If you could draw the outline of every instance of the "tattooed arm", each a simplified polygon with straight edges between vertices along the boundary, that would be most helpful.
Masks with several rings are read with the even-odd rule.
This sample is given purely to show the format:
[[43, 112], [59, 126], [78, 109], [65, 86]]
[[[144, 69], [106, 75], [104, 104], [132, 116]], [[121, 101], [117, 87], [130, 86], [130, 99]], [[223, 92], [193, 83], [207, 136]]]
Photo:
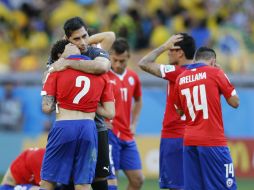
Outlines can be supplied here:
[[138, 64], [140, 68], [146, 72], [147, 72], [158, 77], [162, 78], [162, 76], [160, 70], [160, 64], [158, 64], [155, 62], [156, 58], [166, 50], [163, 46], [160, 46], [148, 54], [140, 60]]
[[159, 55], [160, 55], [167, 50], [171, 48], [180, 48], [173, 45], [175, 44], [175, 43], [182, 40], [182, 36], [180, 35], [173, 35], [173, 36], [169, 38], [166, 42], [159, 47], [155, 49], [149, 53], [140, 60], [138, 64], [140, 68], [146, 72], [147, 72], [158, 77], [162, 78], [162, 75], [160, 69], [160, 64], [156, 63], [155, 61]]
[[55, 110], [56, 106], [55, 97], [53, 96], [44, 95], [43, 97], [42, 95], [42, 111], [45, 113], [50, 113]]
[[93, 60], [67, 60], [63, 58], [58, 59], [57, 61], [52, 64], [49, 70], [51, 72], [60, 71], [70, 68], [81, 71], [86, 73], [95, 74], [102, 74], [108, 71], [110, 71], [109, 70], [111, 66], [111, 62], [107, 58], [103, 57], [97, 57]]

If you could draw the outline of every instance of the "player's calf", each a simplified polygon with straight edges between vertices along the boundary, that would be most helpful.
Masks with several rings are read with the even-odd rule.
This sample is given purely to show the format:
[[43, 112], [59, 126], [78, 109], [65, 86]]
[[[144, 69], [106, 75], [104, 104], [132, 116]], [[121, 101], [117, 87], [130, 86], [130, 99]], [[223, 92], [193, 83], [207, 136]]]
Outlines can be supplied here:
[[144, 181], [144, 177], [141, 170], [126, 170], [124, 171], [129, 181], [128, 188], [128, 190], [137, 190], [141, 189], [142, 186]]

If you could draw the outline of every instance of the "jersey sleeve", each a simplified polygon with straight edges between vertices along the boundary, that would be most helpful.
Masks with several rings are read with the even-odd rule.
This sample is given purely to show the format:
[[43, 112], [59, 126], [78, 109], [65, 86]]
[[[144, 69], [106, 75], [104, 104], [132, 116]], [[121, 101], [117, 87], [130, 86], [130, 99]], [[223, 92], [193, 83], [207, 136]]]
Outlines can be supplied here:
[[138, 76], [136, 74], [135, 76], [135, 86], [134, 93], [134, 97], [137, 98], [142, 96], [142, 91], [141, 82]]
[[177, 78], [176, 81], [174, 89], [174, 105], [176, 109], [178, 109], [182, 110], [181, 101], [180, 100], [179, 85], [179, 78]]
[[55, 73], [48, 73], [46, 77], [45, 84], [44, 84], [41, 92], [41, 96], [45, 95], [56, 96], [57, 80], [57, 72], [53, 72]]
[[181, 68], [179, 66], [169, 65], [160, 65], [160, 69], [162, 78], [169, 81], [174, 82], [175, 82], [178, 75], [181, 74]]
[[110, 82], [109, 76], [106, 74], [104, 75], [103, 75], [105, 82], [105, 87], [104, 87], [100, 101], [103, 102], [110, 102], [114, 101], [114, 97], [112, 85]]
[[217, 74], [216, 80], [219, 87], [220, 91], [226, 99], [230, 98], [232, 96], [236, 95], [236, 92], [234, 87], [231, 83], [226, 74], [221, 70], [219, 70], [219, 72]]
[[104, 50], [99, 48], [93, 47], [89, 52], [89, 56], [91, 59], [95, 59], [97, 57], [103, 57], [109, 59], [109, 54], [105, 51]]

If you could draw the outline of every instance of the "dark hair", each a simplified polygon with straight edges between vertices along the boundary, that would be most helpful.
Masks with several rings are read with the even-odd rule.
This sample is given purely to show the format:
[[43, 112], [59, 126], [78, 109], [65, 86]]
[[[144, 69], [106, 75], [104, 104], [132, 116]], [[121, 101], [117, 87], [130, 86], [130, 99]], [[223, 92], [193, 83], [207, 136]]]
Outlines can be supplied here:
[[115, 51], [117, 54], [121, 54], [125, 52], [125, 51], [129, 52], [130, 48], [128, 43], [126, 39], [124, 38], [117, 38], [113, 44], [111, 50]]
[[181, 34], [183, 36], [183, 40], [179, 41], [180, 42], [175, 43], [175, 46], [180, 46], [180, 47], [183, 51], [185, 55], [186, 58], [189, 59], [193, 59], [195, 52], [196, 48], [195, 41], [192, 36], [191, 36], [186, 33], [178, 33]]
[[201, 60], [205, 60], [216, 59], [216, 54], [214, 50], [210, 48], [206, 47], [202, 47], [198, 48], [195, 54], [194, 59], [196, 61]]
[[51, 54], [50, 56], [52, 61], [54, 62], [59, 59], [59, 55], [57, 54], [62, 54], [64, 51], [66, 45], [70, 43], [68, 40], [60, 40], [58, 41], [53, 45], [51, 50]]
[[73, 32], [74, 31], [79, 29], [83, 27], [87, 30], [87, 26], [84, 22], [80, 17], [75, 17], [68, 19], [65, 23], [64, 25], [64, 29], [65, 35], [69, 38]]

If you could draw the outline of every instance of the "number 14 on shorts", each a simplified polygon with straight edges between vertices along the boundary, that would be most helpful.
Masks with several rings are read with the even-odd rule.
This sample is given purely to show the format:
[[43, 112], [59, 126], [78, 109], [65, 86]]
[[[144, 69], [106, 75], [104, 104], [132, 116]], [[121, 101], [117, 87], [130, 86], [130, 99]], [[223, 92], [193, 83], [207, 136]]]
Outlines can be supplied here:
[[226, 170], [226, 178], [230, 177], [234, 177], [234, 170], [233, 163], [228, 163], [230, 164], [224, 164], [224, 166]]

